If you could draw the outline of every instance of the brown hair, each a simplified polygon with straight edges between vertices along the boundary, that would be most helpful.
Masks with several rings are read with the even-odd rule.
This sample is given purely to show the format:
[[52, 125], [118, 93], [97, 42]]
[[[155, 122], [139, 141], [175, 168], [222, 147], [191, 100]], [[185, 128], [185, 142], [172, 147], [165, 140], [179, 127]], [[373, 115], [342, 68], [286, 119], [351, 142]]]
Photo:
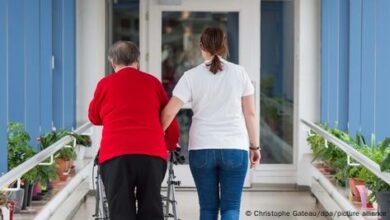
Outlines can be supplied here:
[[218, 56], [226, 57], [224, 56], [226, 56], [228, 52], [227, 41], [226, 36], [222, 29], [217, 27], [207, 27], [207, 28], [203, 30], [200, 40], [200, 43], [202, 50], [206, 51], [212, 55], [213, 57], [211, 63], [207, 64], [207, 65], [212, 73], [215, 74], [219, 71], [222, 71], [222, 63]]

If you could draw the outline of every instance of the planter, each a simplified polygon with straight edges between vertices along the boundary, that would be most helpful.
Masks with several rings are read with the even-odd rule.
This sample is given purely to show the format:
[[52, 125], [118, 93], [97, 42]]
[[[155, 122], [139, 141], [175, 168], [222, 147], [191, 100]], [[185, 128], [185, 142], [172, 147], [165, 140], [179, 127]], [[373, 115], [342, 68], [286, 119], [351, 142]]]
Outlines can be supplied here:
[[341, 186], [339, 187], [346, 188], [347, 187], [348, 179], [344, 179], [340, 180], [336, 180], [336, 185]]
[[14, 216], [14, 204], [13, 202], [9, 202], [4, 206], [0, 206], [0, 219], [5, 220], [12, 220]]
[[368, 188], [364, 185], [357, 185], [354, 187], [356, 187], [359, 193], [361, 201], [361, 208], [365, 209], [369, 207], [367, 206], [368, 202]]
[[9, 190], [8, 201], [12, 201], [14, 204], [14, 213], [19, 213], [21, 209], [23, 204], [24, 194], [24, 189], [21, 188], [21, 189], [10, 191]]
[[5, 220], [9, 220], [10, 218], [10, 210], [6, 207], [0, 207], [0, 219]]
[[324, 167], [325, 171], [331, 175], [337, 174], [335, 173], [337, 172], [336, 169], [332, 168], [331, 169], [330, 162], [329, 160], [325, 160], [324, 163]]
[[42, 198], [41, 194], [40, 196], [41, 192], [41, 185], [39, 181], [33, 185], [32, 200], [34, 201], [41, 200]]
[[78, 158], [75, 160], [80, 161], [84, 160], [85, 156], [86, 149], [85, 147], [81, 145], [77, 145], [75, 149], [77, 157]]
[[23, 186], [24, 192], [24, 197], [22, 206], [22, 210], [24, 210], [29, 206], [30, 206], [32, 198], [33, 188], [33, 184], [26, 184]]
[[51, 181], [47, 181], [47, 190], [50, 191], [53, 189], [53, 183]]
[[69, 175], [74, 175], [75, 173], [75, 168], [74, 170], [75, 167], [74, 162], [75, 161], [71, 160], [69, 162]]
[[67, 161], [63, 159], [58, 158], [55, 160], [56, 162], [57, 175], [59, 176], [60, 181], [65, 181], [67, 180], [71, 169], [71, 165], [70, 161]]
[[387, 191], [383, 192], [376, 192], [376, 197], [378, 205], [379, 210], [378, 211], [383, 214], [382, 218], [380, 219], [385, 220], [390, 220], [390, 191]]
[[31, 205], [33, 193], [34, 184], [29, 184], [28, 190], [29, 190], [28, 196], [27, 199], [27, 207], [29, 207]]
[[356, 186], [359, 185], [365, 185], [365, 182], [362, 180], [355, 178], [349, 178], [349, 182], [350, 196], [350, 200], [354, 202], [361, 202], [360, 194]]

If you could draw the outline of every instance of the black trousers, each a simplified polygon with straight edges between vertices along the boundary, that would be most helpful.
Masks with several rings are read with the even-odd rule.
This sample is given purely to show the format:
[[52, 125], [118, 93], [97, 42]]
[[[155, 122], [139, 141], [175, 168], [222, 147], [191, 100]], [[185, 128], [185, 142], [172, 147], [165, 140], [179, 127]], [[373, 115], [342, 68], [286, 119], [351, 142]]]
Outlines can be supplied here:
[[164, 218], [161, 196], [161, 184], [164, 178], [167, 166], [166, 161], [160, 158], [146, 155], [126, 155], [112, 159], [102, 164], [100, 169], [109, 207], [110, 220], [163, 220]]

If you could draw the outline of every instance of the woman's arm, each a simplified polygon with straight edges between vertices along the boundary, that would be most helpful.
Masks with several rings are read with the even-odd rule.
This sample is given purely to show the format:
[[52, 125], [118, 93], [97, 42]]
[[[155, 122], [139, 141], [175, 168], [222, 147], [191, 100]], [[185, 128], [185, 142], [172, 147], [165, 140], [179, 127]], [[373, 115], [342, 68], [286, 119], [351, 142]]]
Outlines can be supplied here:
[[160, 118], [163, 129], [166, 130], [173, 120], [178, 112], [184, 104], [180, 99], [174, 96], [173, 96], [168, 103], [164, 108], [161, 114]]
[[[259, 146], [258, 131], [259, 131], [258, 127], [258, 123], [256, 115], [254, 96], [252, 95], [248, 95], [250, 96], [246, 96], [242, 97], [242, 102], [243, 112], [249, 137], [249, 140], [252, 146]], [[261, 157], [260, 152], [259, 150], [250, 150], [250, 157], [251, 167], [255, 167], [259, 162]]]

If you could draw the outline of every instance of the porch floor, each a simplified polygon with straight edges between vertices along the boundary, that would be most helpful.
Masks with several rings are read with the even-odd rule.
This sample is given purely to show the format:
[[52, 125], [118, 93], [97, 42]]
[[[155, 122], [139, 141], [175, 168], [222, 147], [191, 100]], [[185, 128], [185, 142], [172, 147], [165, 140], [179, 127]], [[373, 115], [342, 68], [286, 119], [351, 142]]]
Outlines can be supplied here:
[[[307, 217], [302, 217], [305, 211], [310, 213], [317, 212], [320, 208], [316, 202], [316, 200], [309, 192], [273, 191], [260, 191], [250, 190], [243, 193], [241, 208], [241, 215], [240, 219], [248, 220], [269, 219], [277, 219], [281, 220], [288, 219], [317, 219], [324, 220], [327, 218]], [[177, 198], [178, 202], [177, 206], [178, 212], [178, 217], [183, 220], [197, 220], [199, 217], [199, 208], [197, 195], [195, 190], [184, 190], [186, 191], [179, 190], [177, 193]], [[92, 196], [88, 196], [86, 202], [82, 204], [73, 219], [76, 220], [92, 220], [95, 207], [95, 198]], [[277, 212], [284, 211], [290, 213], [290, 216], [283, 215], [280, 217], [253, 216], [255, 211], [268, 212], [272, 211]], [[294, 212], [299, 212], [301, 213], [295, 213], [302, 216], [293, 216]]]

